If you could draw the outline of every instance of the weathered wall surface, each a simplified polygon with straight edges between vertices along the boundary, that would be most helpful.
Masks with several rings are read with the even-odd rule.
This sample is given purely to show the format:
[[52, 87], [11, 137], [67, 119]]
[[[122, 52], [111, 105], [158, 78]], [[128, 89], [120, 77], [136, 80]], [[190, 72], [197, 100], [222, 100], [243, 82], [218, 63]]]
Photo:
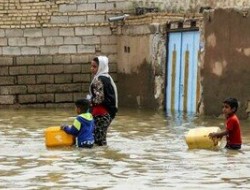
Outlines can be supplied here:
[[166, 23], [168, 22], [193, 18], [200, 19], [199, 15], [192, 14], [188, 15], [178, 14], [154, 14], [133, 18], [129, 18], [124, 26], [121, 26], [121, 35], [118, 39], [118, 55], [119, 59], [117, 62], [117, 70], [118, 74], [117, 77], [120, 85], [119, 86], [119, 96], [122, 100], [121, 105], [133, 107], [141, 107], [157, 109], [163, 109], [165, 105], [164, 100], [165, 102], [166, 56]]
[[227, 9], [228, 10], [218, 9], [213, 12], [206, 13], [204, 19], [204, 30], [205, 48], [203, 56], [204, 61], [201, 69], [203, 93], [204, 113], [207, 115], [220, 115], [222, 102], [227, 97], [234, 97], [238, 99], [240, 103], [240, 108], [238, 113], [241, 117], [245, 118], [250, 111], [249, 109], [250, 95], [250, 53], [250, 30], [249, 26], [250, 20], [249, 14], [250, 10], [243, 10]]
[[139, 107], [147, 105], [148, 107], [152, 107], [154, 104], [153, 91], [152, 87], [154, 86], [153, 81], [154, 83], [154, 74], [152, 71], [151, 60], [148, 60], [149, 50], [150, 45], [151, 45], [149, 41], [149, 37], [145, 35], [146, 36], [122, 36], [118, 41], [118, 45], [119, 49], [118, 54], [119, 59], [118, 66], [118, 81], [122, 81], [122, 85], [119, 89], [119, 96], [123, 101], [120, 102], [120, 105], [129, 105], [132, 107]]
[[170, 12], [179, 12], [177, 13], [189, 11], [190, 12], [195, 12], [199, 11], [200, 7], [206, 7], [208, 6], [212, 8], [228, 8], [232, 7], [243, 8], [248, 7], [250, 6], [250, 2], [247, 0], [178, 0], [180, 1], [174, 0], [134, 0], [134, 3], [135, 1], [137, 5], [155, 7], [153, 6], [159, 7], [160, 10]]

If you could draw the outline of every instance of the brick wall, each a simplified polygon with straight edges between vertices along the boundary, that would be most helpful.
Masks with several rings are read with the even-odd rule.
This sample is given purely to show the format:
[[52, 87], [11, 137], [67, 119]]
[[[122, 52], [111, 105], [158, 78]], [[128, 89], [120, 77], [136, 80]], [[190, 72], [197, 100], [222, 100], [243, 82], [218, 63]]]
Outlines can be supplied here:
[[110, 72], [116, 80], [116, 65], [117, 43], [116, 36], [112, 35], [109, 24], [107, 21], [108, 17], [119, 14], [123, 14], [124, 8], [130, 6], [127, 1], [108, 2], [101, 0], [94, 3], [82, 0], [73, 1], [69, 0], [60, 1], [32, 0], [20, 0], [18, 1], [4, 0], [0, 2], [0, 105], [10, 105], [17, 104], [23, 106], [33, 106], [31, 105], [51, 107], [56, 104], [66, 105], [81, 97], [85, 97], [88, 92], [88, 87], [91, 80], [90, 67], [90, 61], [95, 55], [104, 54], [108, 56], [110, 60]]
[[128, 1], [122, 0], [111, 1], [103, 0], [94, 1], [90, 0], [52, 0], [54, 1], [46, 0], [21, 0], [17, 1], [9, 0], [1, 0], [0, 5], [0, 28], [31, 28], [60, 26], [79, 25], [77, 26], [92, 24], [99, 24], [103, 23], [107, 21], [107, 16], [118, 14], [124, 11], [129, 11], [131, 8], [133, 3]]
[[[52, 103], [70, 103], [81, 97], [85, 96], [88, 92], [88, 87], [91, 80], [90, 67], [89, 62], [91, 58], [89, 55], [73, 54], [59, 55], [39, 55], [17, 56], [4, 56], [0, 57], [1, 68], [0, 73], [0, 104], [4, 105], [13, 104], [43, 104], [43, 106], [53, 106]], [[111, 63], [110, 68], [111, 72], [115, 73], [116, 69], [115, 64]]]
[[16, 1], [10, 0], [1, 0], [0, 5], [0, 28], [32, 28], [47, 27], [76, 25], [80, 26], [85, 25], [101, 24], [106, 23], [108, 17], [126, 12], [135, 13], [135, 7], [157, 7], [161, 11], [184, 13], [182, 12], [197, 12], [201, 6], [209, 6], [213, 8], [223, 7], [224, 8], [232, 7], [237, 8], [244, 8], [250, 6], [250, 1], [240, 0], [217, 0], [219, 1], [211, 0], [178, 0], [180, 1], [172, 0], [100, 0], [96, 1], [88, 0], [21, 0]]

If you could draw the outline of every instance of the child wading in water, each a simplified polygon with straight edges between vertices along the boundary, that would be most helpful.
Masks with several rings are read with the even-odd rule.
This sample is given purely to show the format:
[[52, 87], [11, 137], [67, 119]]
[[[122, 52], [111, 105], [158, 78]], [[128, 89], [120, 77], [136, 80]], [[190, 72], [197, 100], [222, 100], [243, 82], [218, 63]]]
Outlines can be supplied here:
[[107, 145], [107, 139], [106, 141], [107, 132], [108, 128], [112, 121], [115, 117], [118, 110], [118, 100], [116, 84], [114, 82], [112, 78], [109, 74], [108, 58], [105, 56], [99, 56], [94, 58], [91, 62], [91, 71], [94, 77], [90, 85], [90, 92], [91, 98], [90, 98], [92, 109], [92, 114], [94, 118], [95, 124], [95, 129], [94, 133], [95, 143], [100, 146]]
[[238, 150], [236, 149], [241, 149], [241, 145], [242, 143], [240, 125], [239, 120], [235, 113], [237, 112], [238, 107], [238, 103], [237, 99], [233, 98], [227, 98], [223, 103], [223, 108], [222, 110], [224, 115], [226, 119], [226, 127], [224, 131], [216, 133], [210, 133], [209, 135], [212, 139], [215, 138], [221, 138], [224, 136], [226, 136], [227, 143], [225, 147], [225, 148]]
[[77, 147], [88, 148], [92, 148], [94, 144], [94, 135], [93, 137], [94, 129], [94, 122], [93, 117], [91, 113], [89, 113], [89, 109], [90, 105], [89, 100], [85, 99], [80, 99], [75, 102], [75, 105], [76, 113], [79, 114], [74, 121], [72, 126], [62, 125], [61, 128], [63, 130], [67, 133], [72, 135], [76, 137], [76, 145]]

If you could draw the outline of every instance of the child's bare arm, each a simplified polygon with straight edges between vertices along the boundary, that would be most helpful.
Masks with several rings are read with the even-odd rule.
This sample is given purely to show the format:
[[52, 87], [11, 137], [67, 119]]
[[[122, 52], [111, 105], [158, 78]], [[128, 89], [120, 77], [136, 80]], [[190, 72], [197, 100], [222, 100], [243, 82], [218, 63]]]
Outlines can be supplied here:
[[211, 138], [221, 138], [229, 133], [228, 132], [227, 130], [223, 130], [225, 131], [214, 133], [210, 133], [209, 136]]

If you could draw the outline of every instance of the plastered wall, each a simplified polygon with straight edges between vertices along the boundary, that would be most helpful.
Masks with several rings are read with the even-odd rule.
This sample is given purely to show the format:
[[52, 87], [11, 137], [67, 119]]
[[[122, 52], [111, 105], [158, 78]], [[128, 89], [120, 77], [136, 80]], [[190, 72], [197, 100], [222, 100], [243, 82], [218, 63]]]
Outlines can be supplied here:
[[250, 29], [248, 26], [250, 22], [249, 9], [245, 10], [231, 9], [218, 9], [214, 11], [205, 13], [204, 22], [204, 31], [205, 47], [203, 55], [204, 60], [201, 69], [201, 74], [202, 78], [201, 82], [203, 89], [203, 93], [204, 113], [207, 115], [220, 115], [222, 102], [226, 97], [234, 97], [239, 100], [240, 106], [238, 112], [241, 118], [246, 118], [249, 114], [250, 86], [250, 44]]

